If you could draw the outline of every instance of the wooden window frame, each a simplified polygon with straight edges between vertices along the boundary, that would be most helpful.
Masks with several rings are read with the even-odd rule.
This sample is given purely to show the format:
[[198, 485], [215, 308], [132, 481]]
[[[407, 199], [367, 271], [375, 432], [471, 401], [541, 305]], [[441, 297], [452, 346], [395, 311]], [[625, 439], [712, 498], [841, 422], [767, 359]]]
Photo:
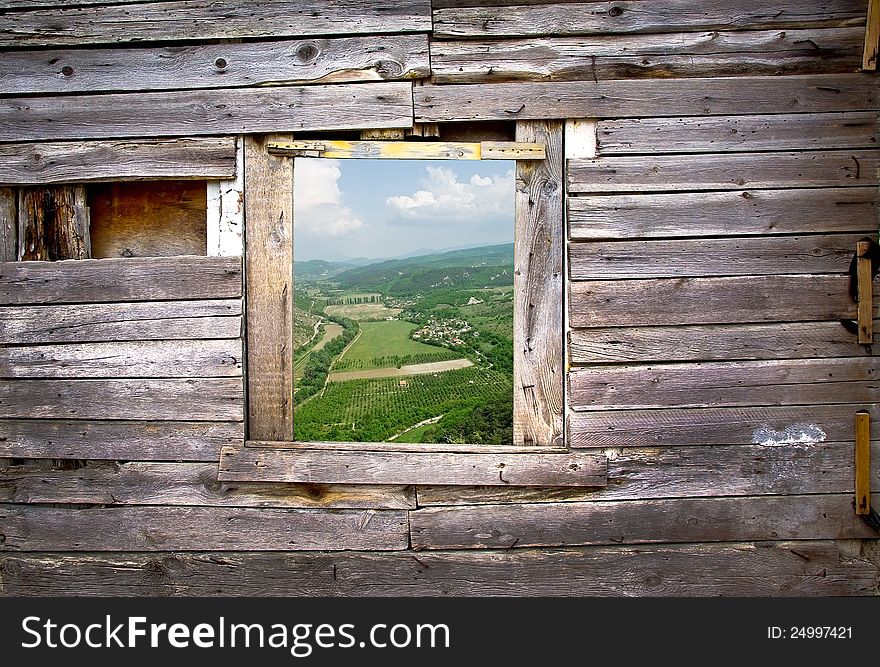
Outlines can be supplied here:
[[[244, 448], [225, 447], [221, 453], [220, 480], [366, 484], [418, 484], [560, 486], [605, 486], [607, 471], [606, 456], [569, 450], [565, 437], [565, 246], [563, 121], [521, 121], [516, 124], [516, 142], [469, 143], [381, 141], [374, 142], [294, 141], [290, 135], [248, 136], [244, 143], [247, 438]], [[293, 160], [295, 156], [431, 159], [516, 159], [514, 291], [514, 440], [509, 446], [390, 443], [296, 442], [293, 436]]]

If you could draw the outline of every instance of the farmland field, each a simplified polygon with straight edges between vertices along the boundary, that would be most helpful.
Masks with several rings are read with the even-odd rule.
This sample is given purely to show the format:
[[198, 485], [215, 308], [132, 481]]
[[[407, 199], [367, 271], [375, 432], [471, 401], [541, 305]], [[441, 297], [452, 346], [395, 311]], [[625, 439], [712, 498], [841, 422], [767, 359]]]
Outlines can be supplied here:
[[333, 366], [333, 371], [352, 370], [366, 370], [378, 368], [445, 361], [464, 356], [440, 347], [429, 345], [413, 340], [409, 337], [416, 325], [410, 322], [394, 320], [395, 321], [365, 322], [360, 323], [360, 334], [357, 338]]
[[[442, 414], [458, 412], [470, 412], [480, 404], [504, 402], [512, 397], [512, 382], [510, 377], [503, 373], [471, 367], [429, 375], [412, 376], [405, 379], [391, 378], [346, 381], [330, 383], [322, 395], [317, 395], [297, 407], [294, 418], [294, 424], [297, 440], [358, 441], [383, 441], [426, 419]], [[430, 434], [432, 429], [426, 429], [419, 434], [423, 437]]]
[[437, 443], [509, 444], [512, 440], [513, 245], [503, 244], [349, 266], [327, 260], [310, 260], [299, 273], [294, 293], [295, 304], [310, 315], [325, 318], [325, 338], [312, 340], [295, 362], [294, 434], [298, 440], [383, 442], [387, 441]]

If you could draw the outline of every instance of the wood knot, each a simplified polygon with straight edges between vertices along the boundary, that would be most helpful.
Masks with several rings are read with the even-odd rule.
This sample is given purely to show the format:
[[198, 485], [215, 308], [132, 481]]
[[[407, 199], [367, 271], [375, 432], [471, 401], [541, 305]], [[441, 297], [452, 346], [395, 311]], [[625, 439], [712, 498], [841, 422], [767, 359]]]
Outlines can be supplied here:
[[402, 74], [403, 70], [402, 66], [397, 62], [390, 60], [381, 60], [376, 63], [376, 72], [384, 79], [399, 77]]
[[613, 17], [617, 17], [621, 15], [624, 11], [623, 7], [616, 6], [609, 8], [608, 12], [609, 16]]
[[73, 75], [74, 74], [74, 70], [71, 66], [67, 65], [66, 64], [63, 68], [62, 66], [61, 72], [64, 76], [68, 77]]
[[296, 47], [295, 53], [298, 60], [303, 63], [308, 63], [316, 59], [319, 54], [319, 49], [313, 42], [305, 42]]
[[216, 68], [222, 70], [227, 68], [228, 64], [225, 58], [220, 57], [215, 60], [214, 64]]

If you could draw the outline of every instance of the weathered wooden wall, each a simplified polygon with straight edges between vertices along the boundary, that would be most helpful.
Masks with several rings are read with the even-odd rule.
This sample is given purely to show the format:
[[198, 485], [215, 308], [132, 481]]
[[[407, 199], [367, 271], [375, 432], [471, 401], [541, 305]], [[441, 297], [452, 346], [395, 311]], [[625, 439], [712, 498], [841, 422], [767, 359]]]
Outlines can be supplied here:
[[[860, 72], [867, 0], [697, 1], [628, 0], [580, 3], [501, 0], [309, 1], [118, 3], [0, 0], [0, 184], [8, 186], [147, 178], [231, 178], [235, 160], [224, 135], [440, 125], [443, 138], [489, 130], [502, 139], [514, 120], [595, 118], [596, 156], [577, 133], [565, 134], [568, 243], [568, 442], [575, 450], [605, 453], [609, 484], [603, 488], [451, 487], [218, 482], [219, 449], [243, 439], [241, 259], [182, 257], [0, 265], [0, 458], [0, 590], [3, 594], [322, 595], [860, 595], [880, 593], [879, 536], [853, 514], [853, 413], [862, 408], [873, 412], [874, 488], [880, 479], [880, 419], [876, 360], [839, 321], [857, 317], [847, 274], [857, 239], [878, 234], [878, 79]], [[0, 187], [0, 261], [15, 261], [16, 191]]]

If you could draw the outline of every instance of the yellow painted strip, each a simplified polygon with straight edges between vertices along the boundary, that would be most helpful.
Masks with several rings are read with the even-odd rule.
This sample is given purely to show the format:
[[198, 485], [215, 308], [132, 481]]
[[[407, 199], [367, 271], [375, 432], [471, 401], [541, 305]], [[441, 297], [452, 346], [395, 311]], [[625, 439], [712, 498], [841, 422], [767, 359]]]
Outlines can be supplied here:
[[320, 141], [272, 142], [268, 144], [268, 151], [274, 154], [295, 156], [315, 156], [339, 159], [413, 159], [417, 160], [432, 159], [438, 160], [523, 159], [531, 160], [544, 159], [545, 151], [543, 144], [532, 144], [517, 142], [484, 142], [480, 143], [454, 142], [382, 141]]

